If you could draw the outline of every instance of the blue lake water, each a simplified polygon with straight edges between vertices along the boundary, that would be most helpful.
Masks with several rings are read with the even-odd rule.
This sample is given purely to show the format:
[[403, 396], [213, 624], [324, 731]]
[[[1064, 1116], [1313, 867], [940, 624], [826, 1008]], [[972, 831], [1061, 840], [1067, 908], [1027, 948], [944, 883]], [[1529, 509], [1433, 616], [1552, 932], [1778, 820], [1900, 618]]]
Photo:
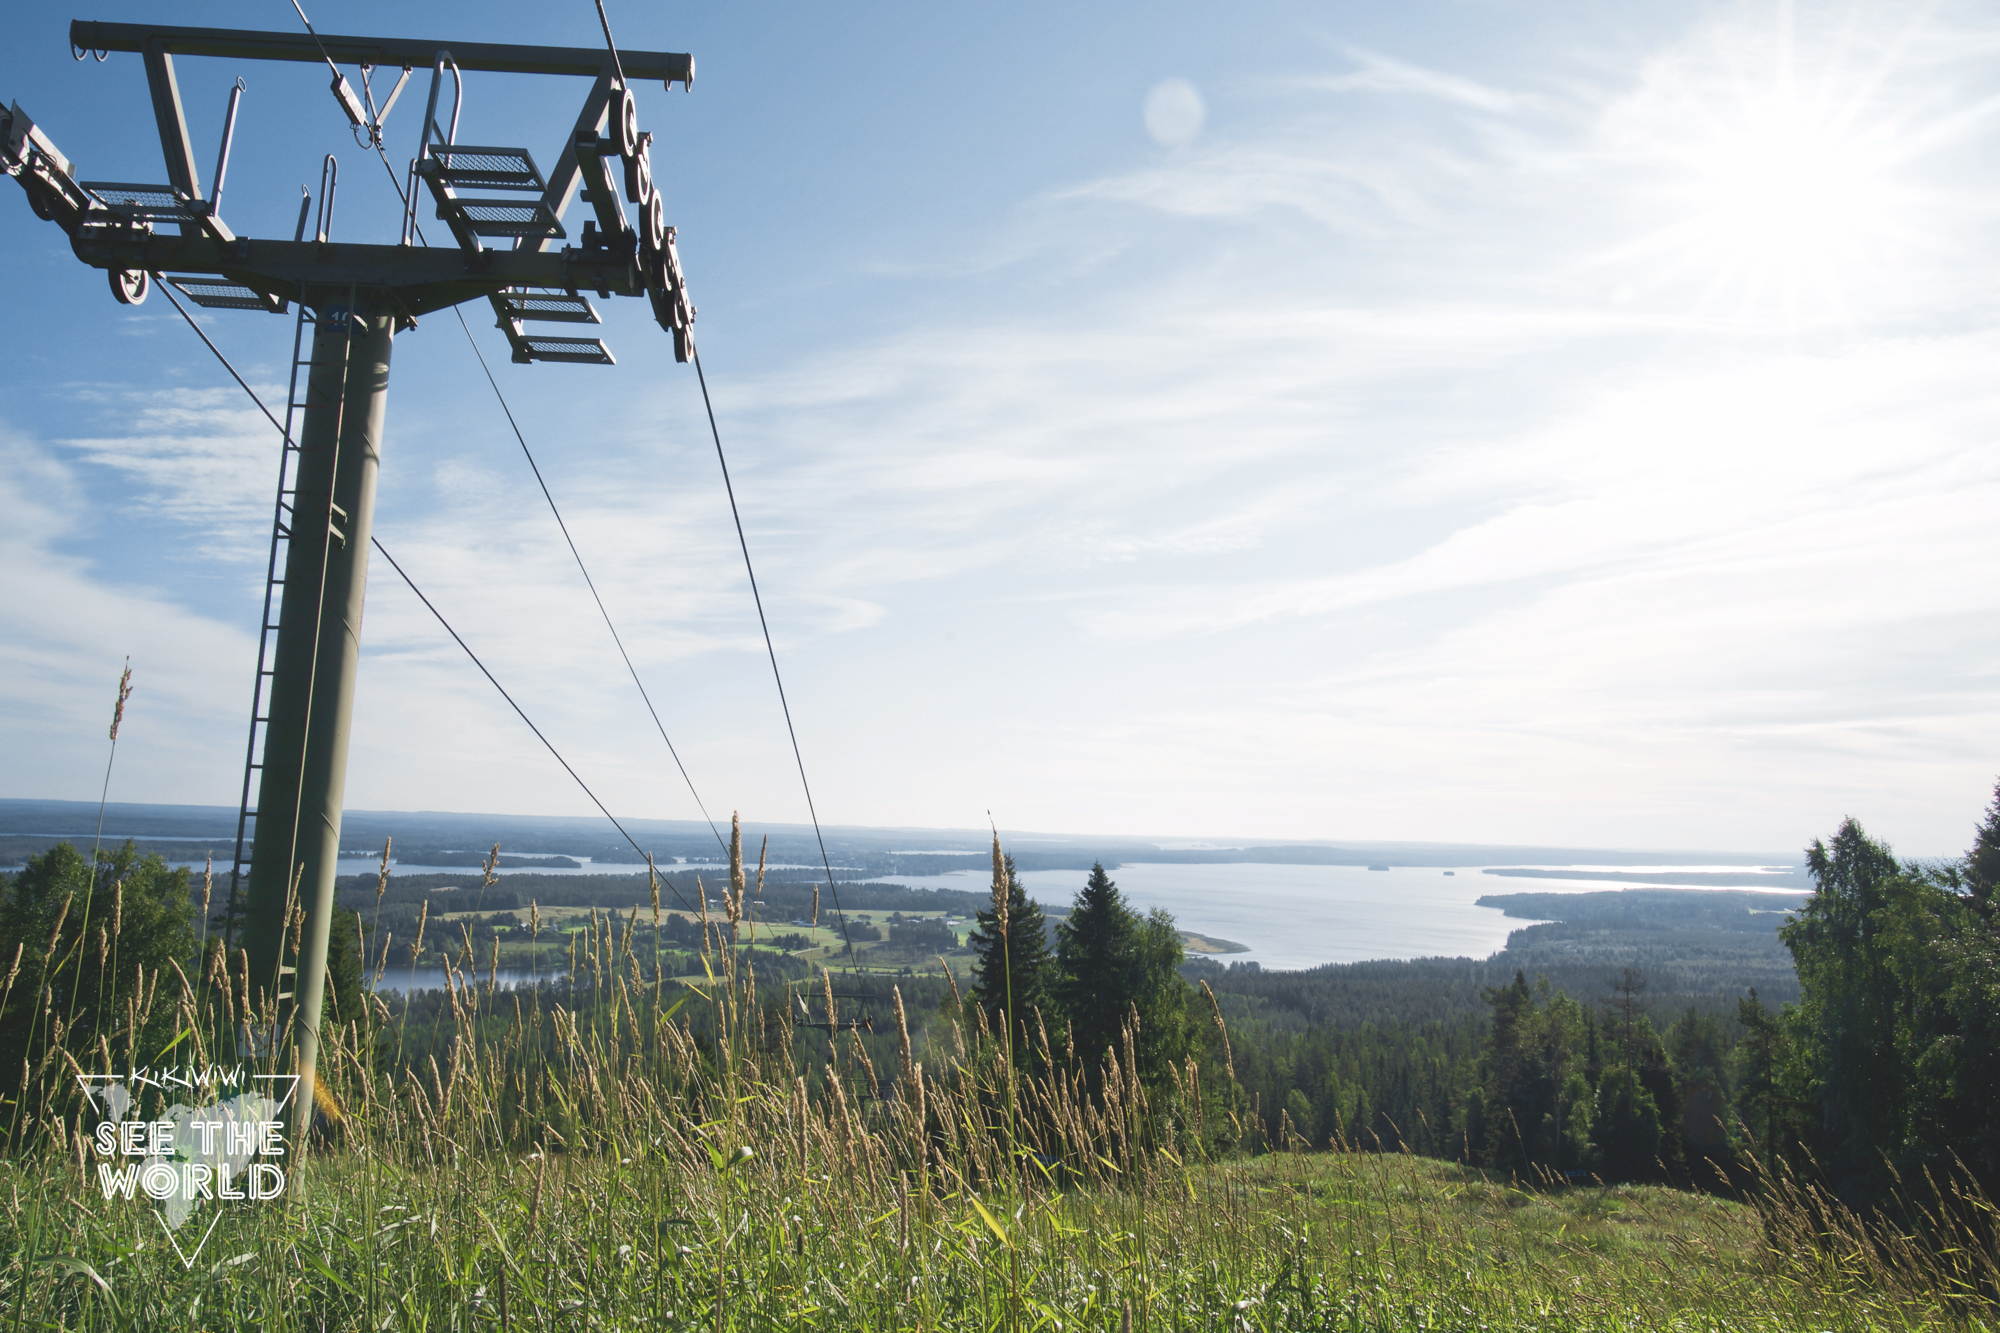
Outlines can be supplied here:
[[[379, 982], [373, 988], [379, 991], [400, 993], [446, 988], [445, 970], [441, 966], [399, 967], [393, 965], [385, 969]], [[502, 968], [495, 979], [501, 988], [559, 980], [564, 970], [559, 963], [553, 968], [545, 967], [537, 973], [522, 969]], [[483, 988], [486, 984], [489, 974], [481, 968], [473, 982]], [[463, 985], [469, 978], [461, 971], [458, 984]]]
[[[645, 875], [648, 867], [642, 862], [598, 862], [586, 857], [574, 857], [579, 864], [573, 867], [542, 865], [504, 866], [496, 868], [496, 876], [524, 874], [553, 875]], [[391, 860], [391, 874], [479, 874], [482, 867], [462, 865], [437, 866]], [[678, 862], [669, 860], [658, 863], [658, 869], [677, 873], [692, 872], [704, 875], [727, 874], [727, 862], [692, 861]], [[342, 857], [337, 860], [337, 875], [373, 875], [380, 870], [379, 854], [374, 857]], [[807, 871], [822, 873], [818, 864], [768, 863], [766, 870]], [[753, 858], [746, 863], [746, 872], [754, 875], [756, 864]], [[835, 866], [836, 875], [857, 873]], [[193, 863], [198, 870], [201, 863]]]
[[[1475, 904], [1480, 896], [1530, 891], [1568, 893], [1614, 890], [1634, 886], [1620, 883], [1486, 875], [1477, 867], [1456, 867], [1449, 876], [1440, 868], [1400, 867], [1375, 872], [1362, 867], [1235, 863], [1206, 864], [1132, 863], [1112, 874], [1125, 896], [1140, 909], [1165, 908], [1184, 930], [1249, 945], [1249, 952], [1217, 956], [1219, 962], [1255, 961], [1267, 969], [1295, 969], [1340, 962], [1437, 956], [1486, 957], [1504, 947], [1509, 933], [1532, 922]], [[1082, 870], [1024, 872], [1021, 877], [1030, 896], [1046, 906], [1066, 908], [1088, 875]], [[985, 893], [989, 875], [982, 869], [929, 876], [878, 876], [871, 881]], [[1564, 868], [1646, 872], [1727, 871], [1742, 875], [1750, 868], [1739, 865], [1636, 866], [1613, 864]], [[554, 874], [644, 874], [644, 865], [585, 862], [580, 870], [542, 870]], [[477, 873], [476, 869], [395, 864], [396, 873]], [[342, 858], [339, 874], [372, 874], [380, 862]], [[675, 869], [724, 870], [720, 866], [685, 864]], [[1798, 892], [1790, 883], [1774, 882], [1773, 891]], [[443, 982], [419, 977], [419, 988]]]
[[[1142, 909], [1165, 908], [1183, 929], [1249, 945], [1249, 952], [1217, 956], [1219, 962], [1255, 960], [1267, 969], [1297, 969], [1333, 963], [1435, 956], [1486, 957], [1504, 947], [1509, 933], [1532, 922], [1475, 904], [1484, 895], [1530, 891], [1571, 893], [1623, 889], [1625, 884], [1483, 875], [1477, 867], [1457, 867], [1451, 876], [1436, 868], [1399, 867], [1377, 872], [1360, 867], [1232, 863], [1199, 865], [1134, 863], [1121, 866], [1112, 876], [1127, 900]], [[1087, 877], [1087, 871], [1027, 871], [1020, 876], [1030, 896], [1046, 906], [1067, 907]], [[892, 883], [983, 892], [990, 879], [986, 873], [958, 872], [937, 876], [885, 877]], [[1745, 870], [1740, 866], [1686, 866], [1675, 870]], [[1592, 869], [1661, 870], [1657, 867], [1601, 866]]]

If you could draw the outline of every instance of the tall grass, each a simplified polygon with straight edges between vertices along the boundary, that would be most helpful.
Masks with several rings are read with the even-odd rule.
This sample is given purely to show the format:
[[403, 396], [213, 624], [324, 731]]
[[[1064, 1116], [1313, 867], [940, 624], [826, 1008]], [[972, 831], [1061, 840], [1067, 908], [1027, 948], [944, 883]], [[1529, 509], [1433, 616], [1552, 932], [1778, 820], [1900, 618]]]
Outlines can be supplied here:
[[[934, 1024], [928, 1047], [913, 1046], [897, 994], [898, 1062], [878, 1069], [822, 972], [808, 1005], [834, 1040], [831, 1060], [803, 1060], [797, 995], [761, 993], [743, 947], [755, 942], [738, 837], [721, 911], [710, 920], [705, 983], [684, 988], [640, 966], [631, 922], [595, 919], [565, 986], [509, 991], [480, 976], [469, 944], [445, 967], [449, 990], [419, 1068], [396, 1062], [405, 1037], [381, 999], [324, 1034], [322, 1130], [293, 1145], [285, 1196], [264, 1205], [205, 1205], [174, 1238], [187, 1248], [215, 1221], [196, 1264], [183, 1264], [149, 1206], [99, 1197], [87, 1136], [96, 1117], [74, 1092], [72, 1056], [38, 1072], [42, 1129], [0, 1166], [0, 1312], [10, 1329], [958, 1329], [1987, 1328], [2000, 1259], [1968, 1222], [1956, 1254], [1873, 1236], [1796, 1179], [1770, 1183], [1762, 1209], [1663, 1190], [1564, 1189], [1406, 1156], [1287, 1149], [1249, 1161], [1208, 1161], [1204, 1120], [1229, 1106], [1192, 1061], [1154, 1090], [1139, 1083], [1132, 1027], [1096, 1079], [1037, 1022], [1033, 1050], [1012, 1061], [982, 1015]], [[167, 1006], [185, 1063], [234, 1062], [230, 1035], [276, 1017], [252, 999], [243, 974], [214, 952], [198, 977], [155, 977], [129, 1013], [129, 1032], [151, 1031], [150, 1007]], [[154, 1053], [104, 1042], [100, 1072], [158, 1061]]]

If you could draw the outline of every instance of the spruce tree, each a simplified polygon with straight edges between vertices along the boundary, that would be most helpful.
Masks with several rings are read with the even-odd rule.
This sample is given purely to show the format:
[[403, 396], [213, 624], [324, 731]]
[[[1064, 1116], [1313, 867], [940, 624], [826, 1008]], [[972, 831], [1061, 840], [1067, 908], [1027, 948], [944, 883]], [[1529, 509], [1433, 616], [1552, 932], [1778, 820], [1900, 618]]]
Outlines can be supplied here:
[[1089, 1070], [1094, 1084], [1101, 1075], [1107, 1051], [1117, 1046], [1136, 992], [1133, 977], [1139, 922], [1099, 862], [1074, 901], [1069, 917], [1057, 926], [1056, 983], [1059, 1003], [1072, 1032], [1074, 1056]]
[[1121, 1068], [1127, 1060], [1122, 1038], [1136, 1011], [1139, 1023], [1135, 1055], [1139, 1079], [1154, 1088], [1169, 1082], [1169, 1063], [1185, 1062], [1193, 1051], [1198, 1026], [1187, 1001], [1189, 986], [1179, 973], [1185, 945], [1171, 915], [1160, 909], [1143, 916], [1129, 907], [1100, 863], [1094, 865], [1066, 920], [1057, 926], [1054, 989], [1056, 1002], [1072, 1033], [1072, 1056], [1088, 1071], [1093, 1087], [1100, 1085], [1109, 1052], [1116, 1049]]
[[972, 995], [998, 1030], [1009, 1009], [1010, 992], [1014, 1018], [1013, 1041], [1018, 1061], [1036, 1044], [1035, 1029], [1038, 1009], [1045, 1024], [1057, 1021], [1051, 1010], [1051, 964], [1044, 916], [1039, 906], [1027, 898], [1011, 855], [1004, 857], [1007, 891], [1008, 916], [1004, 952], [996, 911], [990, 907], [977, 912], [977, 926], [966, 941], [977, 957], [972, 972]]

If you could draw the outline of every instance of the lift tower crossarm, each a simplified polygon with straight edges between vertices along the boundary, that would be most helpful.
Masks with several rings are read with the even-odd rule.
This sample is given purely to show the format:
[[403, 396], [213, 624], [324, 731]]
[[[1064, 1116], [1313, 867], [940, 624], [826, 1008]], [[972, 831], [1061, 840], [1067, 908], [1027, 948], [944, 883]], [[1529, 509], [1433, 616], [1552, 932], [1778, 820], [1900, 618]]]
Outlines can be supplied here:
[[[321, 34], [317, 44], [309, 35], [76, 20], [69, 33], [75, 49], [144, 53], [152, 43], [164, 54], [236, 59], [275, 60], [320, 64], [329, 57], [337, 64], [366, 64], [379, 67], [429, 67], [440, 50], [449, 50], [461, 71], [569, 75], [595, 77], [613, 68], [609, 52], [595, 48], [567, 48]], [[695, 62], [690, 54], [623, 50], [619, 54], [627, 79], [649, 79], [691, 87]]]
[[205, 236], [181, 237], [122, 228], [84, 226], [72, 240], [72, 248], [83, 262], [102, 269], [216, 275], [279, 300], [303, 300], [307, 286], [324, 291], [353, 284], [388, 293], [399, 311], [414, 317], [515, 287], [600, 290], [623, 296], [646, 295], [645, 278], [629, 256], [569, 247], [559, 251], [466, 250], [331, 242], [240, 239], [219, 243]]

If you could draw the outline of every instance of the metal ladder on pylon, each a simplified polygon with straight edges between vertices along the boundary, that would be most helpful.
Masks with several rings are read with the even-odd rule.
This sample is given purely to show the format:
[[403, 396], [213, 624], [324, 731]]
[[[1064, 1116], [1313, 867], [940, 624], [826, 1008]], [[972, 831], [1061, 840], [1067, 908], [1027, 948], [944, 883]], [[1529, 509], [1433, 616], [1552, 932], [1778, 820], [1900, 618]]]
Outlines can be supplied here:
[[[296, 321], [280, 463], [260, 627], [259, 648], [237, 830], [224, 923], [225, 949], [233, 945], [233, 934], [243, 911], [243, 893], [254, 852], [256, 810], [251, 802], [265, 761], [263, 751], [269, 722], [268, 705], [269, 685], [275, 674], [273, 638], [280, 626], [273, 613], [280, 610], [297, 500], [296, 465], [300, 449], [295, 428], [311, 394], [312, 371], [318, 367], [305, 340], [305, 328], [346, 321], [350, 313], [343, 309], [325, 315], [309, 306], [302, 291]], [[324, 363], [338, 369], [336, 392], [344, 392], [352, 339], [344, 339], [340, 360]], [[289, 977], [296, 969], [283, 964], [280, 974]]]
[[[244, 888], [254, 850], [256, 811], [251, 802], [264, 761], [263, 747], [269, 721], [267, 687], [275, 672], [272, 637], [280, 626], [272, 611], [282, 609], [281, 597], [296, 506], [295, 468], [300, 450], [296, 428], [301, 410], [308, 406], [302, 394], [301, 370], [305, 371], [303, 394], [310, 395], [313, 363], [310, 351], [303, 357], [305, 328], [310, 324], [316, 332], [324, 316], [303, 285], [299, 291], [278, 479], [260, 625], [259, 648], [236, 838], [231, 866], [229, 895], [222, 922], [225, 952], [233, 946], [234, 933], [244, 910]], [[338, 164], [330, 153], [323, 166], [315, 239], [322, 245], [330, 239]], [[313, 199], [308, 191], [301, 202], [295, 241], [303, 241]], [[347, 347], [344, 343], [338, 392], [344, 397]]]
[[272, 640], [278, 626], [272, 615], [279, 608], [296, 494], [295, 463], [299, 448], [294, 431], [300, 402], [301, 369], [306, 370], [307, 392], [310, 385], [310, 357], [300, 359], [305, 327], [313, 321], [303, 300], [298, 307], [277, 488], [262, 609], [256, 674], [229, 894], [223, 925], [226, 948], [233, 943], [233, 932], [240, 919], [243, 902], [242, 891], [254, 845], [253, 791], [262, 767], [262, 744], [267, 723], [267, 684], [273, 673]]

